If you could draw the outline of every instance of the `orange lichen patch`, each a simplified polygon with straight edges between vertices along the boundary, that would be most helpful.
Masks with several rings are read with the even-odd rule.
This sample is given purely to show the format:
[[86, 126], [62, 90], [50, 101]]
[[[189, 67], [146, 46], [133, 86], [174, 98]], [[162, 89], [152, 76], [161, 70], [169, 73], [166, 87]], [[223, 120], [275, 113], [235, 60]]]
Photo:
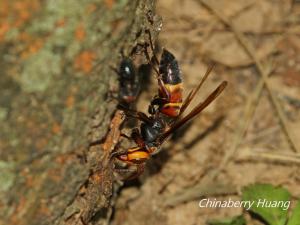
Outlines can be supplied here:
[[82, 185], [79, 190], [78, 195], [81, 195], [82, 196], [85, 192], [86, 194], [87, 188], [85, 185]]
[[60, 164], [64, 164], [69, 161], [74, 161], [76, 156], [72, 154], [61, 154], [63, 155], [59, 155], [53, 160], [57, 163]]
[[18, 204], [15, 210], [15, 214], [19, 214], [17, 213], [22, 211], [21, 210], [25, 208], [26, 202], [26, 198], [23, 196], [18, 196], [20, 197], [19, 200]]
[[75, 36], [76, 40], [80, 41], [81, 42], [85, 39], [86, 35], [86, 33], [84, 25], [82, 23], [78, 25], [75, 31]]
[[23, 211], [22, 210], [26, 209], [26, 206], [27, 200], [22, 194], [21, 196], [17, 196], [19, 197], [19, 201], [15, 209], [14, 208], [14, 213], [12, 213], [12, 215], [9, 219], [9, 223], [7, 224], [21, 224], [20, 219], [20, 215], [25, 214], [21, 212]]
[[113, 5], [115, 4], [115, 0], [105, 0], [104, 2], [106, 6], [108, 9], [112, 9]]
[[37, 12], [40, 8], [40, 0], [16, 0], [14, 1], [0, 1], [0, 22], [1, 20], [0, 29], [0, 41], [4, 39], [3, 38], [8, 31], [12, 28], [18, 28], [22, 26], [26, 23], [30, 21], [34, 14], [34, 12]]
[[16, 19], [14, 25], [14, 26], [19, 27], [28, 22], [37, 10], [39, 10], [40, 6], [40, 2], [37, 0], [20, 0], [18, 1], [14, 1], [13, 6], [14, 15], [16, 15]]
[[56, 168], [57, 169], [52, 169], [48, 171], [48, 177], [55, 182], [59, 183], [60, 181], [61, 183], [62, 177], [62, 171], [60, 169]]
[[11, 27], [11, 25], [9, 19], [9, 5], [8, 1], [0, 1], [0, 22], [1, 20], [0, 27], [0, 41], [1, 41], [7, 32]]
[[28, 188], [30, 188], [34, 187], [35, 183], [33, 177], [34, 176], [28, 175], [26, 177], [25, 183]]
[[59, 164], [64, 164], [67, 160], [68, 156], [67, 158], [66, 155], [59, 155], [55, 158], [55, 162]]
[[15, 21], [14, 20], [14, 25], [15, 27], [19, 27], [25, 23], [30, 17], [30, 11], [28, 9], [28, 4], [27, 6], [26, 2], [27, 1], [23, 2], [18, 1], [13, 3], [13, 11], [16, 13], [17, 17]]
[[92, 174], [92, 176], [90, 178], [91, 180], [97, 183], [100, 183], [103, 178], [100, 173], [96, 173]]
[[18, 37], [18, 41], [23, 44], [24, 47], [23, 48], [20, 53], [22, 59], [26, 59], [27, 58], [33, 54], [37, 53], [40, 49], [44, 46], [45, 38], [37, 38], [25, 32], [21, 32]]
[[4, 1], [1, 1], [0, 8], [2, 9], [0, 12], [0, 18], [8, 21], [9, 19], [11, 27], [19, 27], [21, 26], [30, 20], [34, 14], [34, 12], [38, 11], [40, 8], [40, 1], [38, 0], [16, 0], [14, 1], [6, 1], [4, 4]]
[[74, 105], [75, 101], [75, 97], [73, 95], [69, 95], [71, 96], [68, 96], [65, 102], [66, 107], [68, 108], [72, 108]]
[[25, 59], [32, 55], [36, 53], [42, 48], [44, 41], [41, 39], [35, 39], [35, 40], [28, 44], [26, 48], [21, 52], [21, 55], [22, 59]]
[[6, 16], [8, 15], [9, 1], [0, 1], [0, 15], [2, 16]]
[[52, 132], [55, 134], [59, 134], [60, 133], [62, 128], [61, 128], [60, 124], [59, 124], [55, 122], [52, 126]]
[[84, 51], [81, 53], [75, 58], [74, 63], [74, 67], [75, 69], [83, 72], [87, 74], [92, 70], [94, 59], [95, 61], [96, 55], [94, 52], [90, 51]]
[[89, 14], [94, 12], [94, 10], [95, 12], [97, 8], [96, 4], [92, 4], [94, 3], [90, 4], [87, 6], [87, 13]]
[[42, 200], [39, 208], [38, 213], [39, 214], [43, 216], [50, 216], [51, 214], [51, 212], [49, 208], [48, 207], [49, 204], [47, 203], [49, 202], [43, 201]]
[[57, 28], [58, 27], [64, 27], [66, 23], [66, 21], [64, 17], [63, 19], [61, 19], [57, 20], [55, 24]]
[[4, 23], [0, 24], [0, 42], [4, 37], [6, 33], [7, 33], [10, 28], [10, 25], [6, 22], [2, 22]]
[[32, 40], [32, 36], [29, 34], [25, 32], [21, 32], [18, 37], [18, 40], [22, 42], [28, 42]]
[[25, 185], [30, 188], [33, 187], [34, 187], [35, 183], [34, 184], [34, 179], [32, 175], [30, 175], [30, 171], [28, 167], [26, 167], [20, 171], [20, 176], [24, 177], [25, 179]]
[[38, 138], [35, 143], [36, 148], [40, 150], [45, 149], [46, 146], [48, 142], [48, 139], [46, 138]]
[[[19, 218], [17, 218], [17, 214], [13, 214], [9, 219], [8, 223], [13, 225], [18, 224], [20, 224]], [[4, 224], [5, 223], [0, 223], [0, 224]]]

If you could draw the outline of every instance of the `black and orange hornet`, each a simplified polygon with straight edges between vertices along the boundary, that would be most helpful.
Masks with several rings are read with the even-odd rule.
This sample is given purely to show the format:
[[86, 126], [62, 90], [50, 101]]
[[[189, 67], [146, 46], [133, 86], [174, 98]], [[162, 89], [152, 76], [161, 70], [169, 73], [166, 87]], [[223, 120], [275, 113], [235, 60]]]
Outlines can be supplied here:
[[[203, 102], [198, 103], [185, 117], [180, 117], [187, 108], [212, 70], [212, 67], [209, 68], [195, 89], [193, 89], [183, 101], [183, 85], [181, 72], [177, 61], [173, 54], [164, 48], [160, 61], [159, 62], [155, 55], [153, 56], [155, 61], [158, 66], [158, 69], [153, 65], [147, 51], [145, 52], [146, 56], [153, 67], [157, 75], [158, 87], [158, 95], [154, 97], [149, 106], [148, 111], [150, 115], [148, 117], [145, 113], [127, 109], [123, 109], [128, 116], [136, 118], [141, 121], [140, 128], [135, 128], [133, 129], [130, 137], [123, 134], [123, 136], [135, 142], [136, 146], [120, 151], [115, 152], [116, 158], [128, 164], [137, 166], [137, 172], [133, 177], [137, 176], [143, 171], [145, 163], [151, 156], [153, 154], [157, 152], [160, 147], [167, 139], [170, 135], [196, 116], [208, 106], [212, 102], [217, 98], [227, 85], [227, 81], [223, 81]], [[152, 43], [150, 40], [150, 45], [153, 52], [154, 52]]]

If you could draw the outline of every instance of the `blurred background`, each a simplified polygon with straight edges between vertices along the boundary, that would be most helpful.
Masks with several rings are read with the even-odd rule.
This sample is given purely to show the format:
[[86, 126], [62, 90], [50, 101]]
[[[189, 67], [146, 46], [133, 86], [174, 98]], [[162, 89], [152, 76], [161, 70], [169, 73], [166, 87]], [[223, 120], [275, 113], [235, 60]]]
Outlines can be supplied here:
[[[162, 29], [153, 28], [157, 54], [160, 58], [162, 48], [166, 48], [176, 56], [183, 75], [185, 95], [196, 86], [210, 64], [215, 63], [212, 73], [187, 111], [204, 99], [224, 80], [229, 81], [226, 90], [198, 117], [178, 132], [163, 146], [161, 151], [148, 161], [144, 174], [134, 181], [127, 182], [113, 197], [114, 212], [109, 216], [111, 225], [123, 224], [138, 225], [145, 224], [183, 225], [206, 224], [207, 220], [227, 218], [244, 213], [248, 224], [262, 224], [251, 217], [240, 208], [198, 208], [199, 199], [204, 196], [221, 200], [229, 198], [239, 200], [242, 188], [252, 183], [266, 183], [284, 187], [291, 193], [293, 200], [299, 198], [300, 124], [300, 1], [292, 0], [160, 0], [153, 5], [151, 1], [85, 0], [81, 1], [65, 0], [0, 0], [0, 209], [0, 224], [75, 224], [65, 222], [78, 208], [68, 209], [89, 176], [89, 168], [83, 163], [88, 141], [103, 139], [107, 131], [115, 104], [107, 100], [107, 96], [115, 95], [118, 85], [116, 76], [108, 66], [118, 67], [121, 50], [128, 56], [137, 44], [147, 40], [140, 27], [148, 26], [146, 11], [153, 11], [155, 18], [162, 18]], [[147, 78], [152, 82], [144, 85], [137, 103], [137, 109], [145, 112], [151, 99], [157, 92], [157, 85], [153, 73]], [[98, 150], [87, 152], [87, 161], [92, 165], [99, 163]]]

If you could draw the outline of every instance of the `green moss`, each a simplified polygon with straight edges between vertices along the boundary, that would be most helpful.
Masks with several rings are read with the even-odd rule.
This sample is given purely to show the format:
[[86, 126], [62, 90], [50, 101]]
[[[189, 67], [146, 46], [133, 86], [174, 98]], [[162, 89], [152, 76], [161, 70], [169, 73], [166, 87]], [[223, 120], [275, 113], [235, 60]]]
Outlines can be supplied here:
[[5, 120], [7, 116], [8, 112], [8, 109], [3, 107], [0, 107], [0, 121]]
[[3, 161], [0, 161], [0, 175], [1, 173], [0, 180], [0, 192], [7, 191], [11, 188], [14, 182], [15, 176], [14, 171], [13, 173], [14, 164], [12, 163], [7, 162]]
[[61, 71], [61, 67], [60, 63], [61, 59], [59, 55], [55, 54], [51, 54], [48, 50], [43, 50], [29, 58], [26, 63], [23, 71], [21, 75], [21, 85], [24, 91], [28, 92], [45, 91], [49, 85], [53, 76], [59, 74]]

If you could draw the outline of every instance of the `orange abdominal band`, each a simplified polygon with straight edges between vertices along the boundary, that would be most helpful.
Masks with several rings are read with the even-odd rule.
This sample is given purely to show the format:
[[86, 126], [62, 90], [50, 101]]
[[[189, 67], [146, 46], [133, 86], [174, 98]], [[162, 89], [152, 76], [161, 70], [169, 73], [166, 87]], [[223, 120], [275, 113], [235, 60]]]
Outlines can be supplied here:
[[180, 84], [173, 85], [169, 84], [165, 84], [165, 88], [166, 88], [170, 96], [170, 101], [162, 106], [160, 110], [162, 113], [171, 117], [177, 117], [180, 111], [182, 104], [182, 94], [183, 90], [182, 83], [178, 83]]
[[120, 160], [134, 163], [142, 163], [146, 161], [149, 157], [149, 153], [145, 151], [144, 151], [139, 147], [136, 147], [128, 149], [128, 153], [123, 155], [121, 155], [118, 157]]
[[130, 153], [126, 156], [128, 157], [128, 161], [130, 161], [136, 163], [142, 163], [146, 161], [149, 157], [149, 154], [147, 152], [141, 151], [136, 151], [131, 153]]

